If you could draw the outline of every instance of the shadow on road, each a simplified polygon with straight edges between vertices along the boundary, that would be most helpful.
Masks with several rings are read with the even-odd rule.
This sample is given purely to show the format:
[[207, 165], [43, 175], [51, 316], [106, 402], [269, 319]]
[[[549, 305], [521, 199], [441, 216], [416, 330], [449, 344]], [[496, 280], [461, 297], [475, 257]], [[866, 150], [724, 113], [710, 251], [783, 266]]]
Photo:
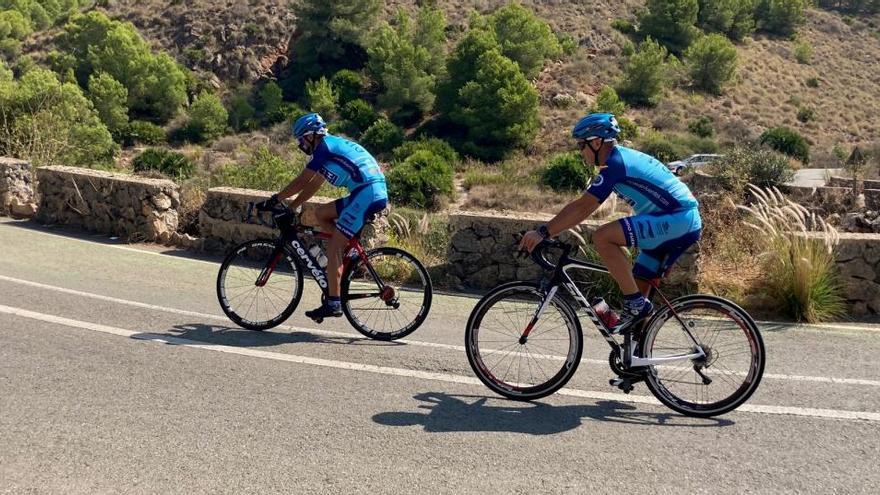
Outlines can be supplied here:
[[169, 331], [172, 336], [200, 342], [237, 347], [262, 347], [286, 344], [312, 343], [325, 344], [364, 345], [394, 346], [403, 344], [395, 342], [383, 342], [369, 339], [359, 336], [327, 336], [314, 333], [297, 331], [289, 332], [264, 332], [252, 331], [236, 327], [198, 323], [174, 325]]
[[[654, 413], [638, 410], [635, 405], [614, 401], [601, 401], [587, 405], [555, 406], [543, 403], [523, 403], [494, 398], [475, 396], [457, 396], [436, 392], [427, 392], [413, 396], [416, 400], [424, 402], [419, 408], [426, 409], [426, 413], [398, 412], [377, 413], [373, 418], [376, 423], [389, 426], [406, 426], [423, 425], [426, 432], [453, 432], [490, 431], [524, 433], [535, 435], [545, 435], [559, 433], [577, 428], [584, 418], [602, 421], [636, 424], [688, 427], [725, 427], [735, 423], [728, 419], [702, 419], [690, 418], [674, 413]], [[500, 405], [488, 405], [489, 400]]]

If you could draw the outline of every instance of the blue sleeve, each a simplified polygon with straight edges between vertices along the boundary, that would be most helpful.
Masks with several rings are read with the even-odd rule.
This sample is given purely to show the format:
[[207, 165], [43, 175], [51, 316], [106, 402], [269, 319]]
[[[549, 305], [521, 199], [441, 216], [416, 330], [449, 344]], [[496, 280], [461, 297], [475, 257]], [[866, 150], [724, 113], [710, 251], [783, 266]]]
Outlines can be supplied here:
[[601, 168], [599, 174], [594, 177], [586, 192], [596, 197], [600, 203], [607, 199], [610, 195], [614, 186], [626, 178], [626, 170], [623, 161], [619, 158], [619, 154], [616, 156], [612, 155], [607, 162], [606, 167]]
[[315, 150], [313, 154], [310, 159], [306, 165], [306, 169], [317, 172], [322, 168], [326, 161], [329, 155], [329, 150], [325, 143], [322, 142]]

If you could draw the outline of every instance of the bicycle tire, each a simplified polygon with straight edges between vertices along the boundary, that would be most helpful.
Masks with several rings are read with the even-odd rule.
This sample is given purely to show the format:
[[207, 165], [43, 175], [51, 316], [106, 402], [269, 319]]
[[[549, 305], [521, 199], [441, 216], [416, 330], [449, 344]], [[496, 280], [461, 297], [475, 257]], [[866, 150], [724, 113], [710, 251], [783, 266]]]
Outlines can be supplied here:
[[[645, 373], [645, 382], [652, 394], [664, 405], [684, 415], [695, 417], [711, 417], [727, 413], [742, 405], [755, 391], [760, 383], [766, 362], [765, 348], [758, 326], [747, 312], [733, 302], [719, 297], [707, 295], [691, 295], [676, 299], [670, 303], [672, 309], [667, 307], [657, 313], [648, 323], [640, 342], [640, 355], [647, 358], [652, 357], [658, 335], [669, 321], [684, 336], [679, 318], [686, 323], [702, 346], [708, 347], [711, 362], [701, 369], [715, 375], [714, 383], [737, 385], [732, 377], [745, 375], [745, 380], [731, 393], [718, 400], [708, 402], [699, 402], [681, 397], [681, 393], [675, 392], [669, 388], [673, 385], [683, 391], [691, 388], [692, 383], [697, 395], [710, 396], [707, 389], [700, 389], [702, 377], [694, 370], [694, 382], [675, 380], [671, 377], [688, 378], [687, 371], [665, 371], [672, 366], [658, 367], [650, 366]], [[688, 316], [702, 309], [710, 315], [702, 317], [702, 321], [712, 321], [716, 325], [724, 325], [728, 319], [727, 328], [721, 326], [719, 331], [728, 329], [732, 332], [724, 335], [733, 337], [737, 335], [736, 329], [741, 331], [749, 350], [748, 358], [736, 359], [747, 365], [747, 371], [733, 370], [719, 364], [722, 357], [732, 358], [746, 353], [731, 348], [731, 344], [717, 344], [720, 333], [707, 343], [696, 327], [697, 316]], [[680, 338], [684, 342], [684, 337], [675, 337], [673, 333], [663, 338]], [[677, 345], [665, 339], [662, 345]], [[681, 346], [693, 345], [692, 341]], [[703, 382], [702, 387], [711, 386]]]
[[[512, 359], [503, 376], [499, 377], [493, 371], [494, 367], [486, 363], [490, 356], [501, 353], [511, 345], [504, 345], [499, 349], [481, 348], [480, 332], [484, 330], [484, 320], [495, 305], [506, 300], [513, 301], [526, 297], [532, 300], [523, 305], [519, 321], [510, 320], [518, 326], [527, 315], [526, 323], [530, 320], [544, 296], [537, 283], [522, 281], [515, 281], [498, 286], [482, 298], [473, 309], [468, 320], [465, 335], [465, 345], [468, 361], [472, 369], [481, 382], [491, 390], [510, 399], [524, 401], [536, 400], [552, 394], [564, 386], [574, 374], [580, 362], [583, 349], [582, 328], [574, 310], [566, 300], [560, 297], [554, 297], [548, 308], [552, 307], [557, 310], [566, 327], [569, 338], [568, 348], [563, 357], [563, 363], [558, 372], [545, 373], [538, 360], [547, 359], [548, 355], [542, 354], [532, 354], [528, 347], [528, 341], [524, 344], [520, 343], [522, 350], [508, 351], [508, 355], [516, 356], [525, 353], [529, 370], [537, 369], [550, 378], [542, 382], [524, 386], [518, 368], [516, 384], [504, 380], [512, 366]], [[513, 349], [516, 350], [517, 338], [519, 334], [493, 329], [500, 336], [504, 335], [514, 340]], [[500, 370], [504, 365], [505, 355], [495, 363]], [[532, 335], [539, 336], [541, 328], [535, 325]], [[547, 309], [541, 318], [547, 320]], [[483, 344], [489, 344], [489, 340], [483, 340]], [[510, 316], [507, 312], [501, 313]]]
[[[277, 247], [277, 241], [270, 239], [259, 239], [242, 243], [235, 247], [226, 257], [221, 265], [217, 278], [216, 287], [217, 296], [222, 310], [233, 322], [246, 329], [257, 331], [263, 331], [279, 325], [285, 321], [293, 312], [299, 304], [303, 290], [303, 276], [298, 260], [284, 247], [280, 263], [286, 263], [289, 273], [295, 282], [289, 301], [277, 314], [265, 320], [252, 320], [234, 309], [231, 302], [236, 296], [230, 297], [225, 283], [229, 274], [230, 269], [236, 261], [244, 262], [245, 253], [250, 249], [259, 249], [273, 253]], [[258, 269], [259, 263], [251, 261], [253, 271]], [[273, 312], [278, 308], [273, 304]], [[278, 295], [269, 295], [273, 297], [282, 297]], [[283, 304], [284, 297], [278, 304]], [[243, 275], [245, 281], [249, 280]]]
[[[410, 267], [402, 269], [407, 273], [407, 277], [399, 287], [391, 280], [393, 276], [383, 280], [386, 288], [391, 288], [395, 297], [386, 301], [380, 296], [375, 298], [369, 303], [354, 303], [368, 298], [352, 299], [357, 296], [363, 296], [367, 290], [378, 290], [378, 287], [369, 288], [369, 283], [375, 280], [365, 267], [364, 260], [360, 258], [352, 261], [346, 268], [342, 276], [341, 289], [342, 310], [347, 319], [356, 330], [368, 338], [384, 341], [397, 340], [410, 334], [420, 327], [427, 317], [432, 304], [432, 282], [427, 271], [420, 261], [407, 251], [392, 247], [380, 247], [366, 252], [367, 257], [378, 271], [383, 271], [382, 266], [378, 267], [380, 257], [388, 257], [396, 263], [407, 263]], [[374, 321], [372, 317], [359, 314], [368, 311], [378, 314], [384, 312], [385, 322], [395, 326], [390, 330], [376, 328], [370, 324], [378, 324], [379, 318]], [[358, 293], [353, 293], [356, 276], [361, 277], [368, 286]], [[398, 313], [403, 303], [402, 295], [413, 296], [405, 298], [407, 309], [413, 304], [419, 304], [410, 311], [406, 309]], [[363, 304], [372, 304], [372, 308], [363, 307]], [[403, 314], [403, 322], [397, 315]], [[394, 320], [388, 317], [394, 313]], [[397, 265], [394, 270], [401, 269]]]

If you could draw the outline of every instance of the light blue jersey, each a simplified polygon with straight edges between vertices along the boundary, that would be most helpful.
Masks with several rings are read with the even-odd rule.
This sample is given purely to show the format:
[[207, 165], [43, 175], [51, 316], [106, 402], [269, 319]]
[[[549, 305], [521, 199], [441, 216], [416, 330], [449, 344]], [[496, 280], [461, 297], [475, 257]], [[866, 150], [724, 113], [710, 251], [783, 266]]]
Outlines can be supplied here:
[[321, 141], [315, 150], [306, 168], [320, 174], [331, 184], [337, 187], [345, 187], [350, 193], [361, 186], [378, 182], [385, 182], [385, 178], [376, 159], [360, 145], [337, 136], [327, 135]]

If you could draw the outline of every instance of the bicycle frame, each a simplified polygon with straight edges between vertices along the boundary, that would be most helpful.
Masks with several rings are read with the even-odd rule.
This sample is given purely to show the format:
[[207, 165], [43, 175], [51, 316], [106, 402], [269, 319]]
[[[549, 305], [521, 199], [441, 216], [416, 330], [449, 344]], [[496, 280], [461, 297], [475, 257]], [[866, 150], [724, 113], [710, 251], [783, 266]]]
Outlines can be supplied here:
[[[619, 343], [606, 325], [599, 317], [586, 298], [573, 281], [567, 271], [582, 269], [610, 275], [608, 269], [600, 264], [570, 258], [571, 246], [564, 245], [562, 256], [554, 267], [552, 275], [542, 281], [542, 288], [546, 294], [539, 308], [519, 339], [524, 342], [541, 315], [557, 293], [560, 286], [563, 286], [572, 297], [579, 302], [612, 350], [619, 351], [625, 368], [650, 366], [679, 361], [699, 359], [706, 356], [700, 344], [681, 320], [683, 330], [694, 344], [695, 353], [648, 358], [642, 358], [635, 355], [635, 342], [633, 335], [642, 331], [651, 320], [643, 321], [638, 328], [623, 334], [624, 340], [623, 344]], [[659, 289], [659, 279], [650, 280], [652, 294], [656, 291], [661, 297], [668, 308], [675, 314], [675, 310]], [[543, 254], [538, 254], [545, 263], [552, 265], [543, 258]]]

